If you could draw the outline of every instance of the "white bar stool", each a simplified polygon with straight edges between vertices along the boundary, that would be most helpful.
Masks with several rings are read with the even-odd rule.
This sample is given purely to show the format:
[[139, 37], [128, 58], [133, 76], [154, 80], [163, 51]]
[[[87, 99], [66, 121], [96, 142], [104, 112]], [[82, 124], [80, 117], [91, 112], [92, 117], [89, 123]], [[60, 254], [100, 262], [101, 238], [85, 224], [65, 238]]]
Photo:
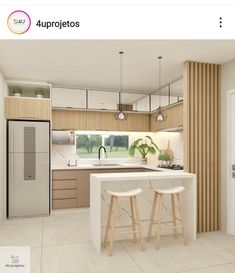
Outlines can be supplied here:
[[[119, 234], [122, 233], [133, 233], [134, 240], [136, 241], [137, 239], [136, 233], [137, 234], [139, 235], [139, 241], [141, 250], [144, 251], [144, 246], [141, 226], [140, 221], [139, 206], [138, 208], [137, 195], [138, 195], [142, 193], [142, 189], [138, 188], [139, 189], [135, 189], [127, 191], [121, 192], [117, 192], [107, 191], [111, 196], [109, 207], [108, 216], [105, 234], [104, 241], [104, 246], [106, 246], [108, 240], [109, 234], [110, 236], [109, 253], [108, 251], [109, 256], [113, 256], [112, 255], [114, 236], [115, 232], [115, 228], [127, 228], [131, 227], [133, 231], [122, 232], [118, 232]], [[130, 206], [132, 223], [131, 225], [119, 226], [115, 226], [115, 221], [117, 210], [117, 206], [118, 198], [122, 198], [120, 197], [125, 197], [130, 198]]]
[[[154, 200], [153, 200], [151, 216], [148, 234], [148, 240], [150, 240], [152, 231], [152, 225], [157, 223], [156, 249], [160, 249], [160, 240], [161, 224], [168, 223], [173, 223], [173, 226], [166, 229], [172, 228], [174, 231], [175, 236], [177, 236], [177, 228], [181, 228], [182, 230], [183, 235], [184, 239], [184, 243], [187, 244], [187, 237], [185, 227], [183, 212], [183, 208], [180, 194], [186, 189], [182, 186], [177, 187], [165, 189], [159, 190], [161, 189], [153, 189], [154, 193]], [[173, 220], [172, 221], [168, 221], [162, 222], [161, 219], [163, 200], [164, 195], [171, 195], [171, 199], [172, 211]], [[179, 214], [180, 218], [176, 217], [175, 208], [175, 195], [176, 195], [179, 207]], [[158, 214], [157, 217], [157, 222], [155, 219], [155, 213], [157, 204], [157, 200], [159, 196]], [[177, 220], [182, 223], [182, 224], [177, 226]]]

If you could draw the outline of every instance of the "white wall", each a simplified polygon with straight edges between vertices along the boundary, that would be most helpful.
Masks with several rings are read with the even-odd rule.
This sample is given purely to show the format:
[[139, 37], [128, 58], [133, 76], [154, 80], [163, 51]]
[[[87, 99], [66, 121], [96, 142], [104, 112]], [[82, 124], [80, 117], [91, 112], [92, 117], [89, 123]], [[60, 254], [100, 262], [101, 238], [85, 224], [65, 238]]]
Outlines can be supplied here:
[[222, 230], [226, 232], [227, 232], [227, 176], [226, 172], [228, 163], [227, 160], [227, 128], [226, 124], [227, 120], [227, 92], [235, 88], [235, 59], [234, 59], [222, 65], [221, 78], [221, 146], [222, 144], [221, 151], [221, 218]]
[[5, 159], [5, 128], [4, 109], [4, 100], [5, 80], [0, 70], [0, 224], [5, 218]]

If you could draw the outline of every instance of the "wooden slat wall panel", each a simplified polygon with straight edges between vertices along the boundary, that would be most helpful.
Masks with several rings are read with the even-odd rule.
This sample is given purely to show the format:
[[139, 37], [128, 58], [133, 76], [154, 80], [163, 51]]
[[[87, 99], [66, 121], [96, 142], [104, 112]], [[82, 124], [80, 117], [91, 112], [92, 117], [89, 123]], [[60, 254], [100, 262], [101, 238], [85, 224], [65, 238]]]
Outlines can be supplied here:
[[191, 172], [197, 174], [197, 200], [198, 204], [197, 213], [197, 217], [198, 221], [197, 226], [199, 232], [214, 231], [220, 229], [220, 151], [221, 147], [220, 140], [220, 65], [188, 61], [184, 63], [184, 139], [185, 143], [184, 156], [184, 161], [185, 171]]

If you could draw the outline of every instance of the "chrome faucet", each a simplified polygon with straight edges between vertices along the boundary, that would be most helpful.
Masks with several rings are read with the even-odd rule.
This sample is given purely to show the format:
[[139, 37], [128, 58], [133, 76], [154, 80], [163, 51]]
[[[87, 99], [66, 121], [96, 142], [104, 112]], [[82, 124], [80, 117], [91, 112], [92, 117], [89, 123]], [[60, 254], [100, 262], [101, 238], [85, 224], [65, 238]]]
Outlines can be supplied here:
[[98, 156], [100, 166], [101, 164], [101, 151], [103, 148], [106, 158], [107, 158], [106, 148], [104, 146], [100, 146], [98, 150]]

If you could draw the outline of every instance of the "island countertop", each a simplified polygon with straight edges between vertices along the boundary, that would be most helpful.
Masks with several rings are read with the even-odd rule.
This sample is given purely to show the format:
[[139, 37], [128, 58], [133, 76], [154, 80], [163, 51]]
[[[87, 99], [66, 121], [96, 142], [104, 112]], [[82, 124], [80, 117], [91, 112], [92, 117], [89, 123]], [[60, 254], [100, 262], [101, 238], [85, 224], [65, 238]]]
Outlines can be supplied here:
[[[102, 248], [102, 242], [105, 228], [110, 197], [107, 191], [124, 191], [136, 188], [141, 188], [144, 192], [138, 196], [140, 209], [141, 220], [145, 237], [147, 233], [153, 197], [153, 188], [162, 189], [182, 185], [186, 189], [182, 196], [185, 218], [186, 228], [189, 240], [196, 240], [196, 234], [196, 175], [191, 173], [187, 173], [183, 171], [174, 171], [170, 170], [158, 171], [157, 170], [145, 172], [107, 173], [90, 174], [90, 222], [91, 240], [97, 252], [100, 253]], [[118, 201], [119, 211], [119, 216], [117, 225], [124, 224], [125, 225], [129, 224], [130, 218], [129, 213], [128, 200], [123, 200], [126, 198], [122, 198]], [[170, 206], [171, 206], [169, 196], [166, 196], [164, 206], [163, 220], [168, 220], [172, 218]], [[132, 237], [116, 238], [120, 240], [130, 239]]]
[[152, 172], [151, 171], [147, 172], [138, 172], [116, 173], [105, 173], [91, 174], [91, 178], [96, 178], [98, 182], [110, 181], [110, 180], [114, 181], [127, 180], [125, 179], [132, 180], [141, 180], [145, 179], [149, 180], [154, 179], [159, 179], [159, 178], [163, 179], [176, 178], [174, 179], [181, 178], [194, 178], [195, 174], [185, 172], [181, 170], [177, 171], [170, 170], [164, 169], [163, 170], [158, 168], [154, 168]]

